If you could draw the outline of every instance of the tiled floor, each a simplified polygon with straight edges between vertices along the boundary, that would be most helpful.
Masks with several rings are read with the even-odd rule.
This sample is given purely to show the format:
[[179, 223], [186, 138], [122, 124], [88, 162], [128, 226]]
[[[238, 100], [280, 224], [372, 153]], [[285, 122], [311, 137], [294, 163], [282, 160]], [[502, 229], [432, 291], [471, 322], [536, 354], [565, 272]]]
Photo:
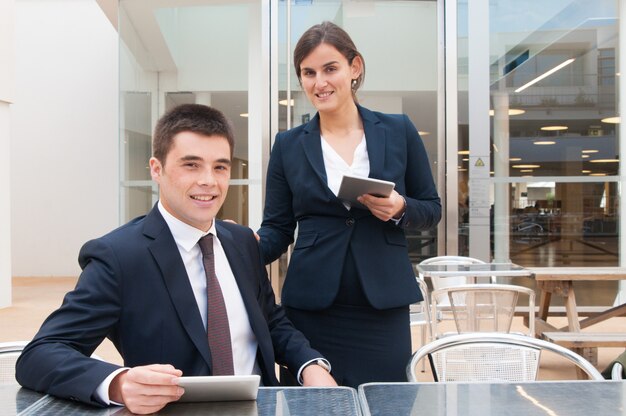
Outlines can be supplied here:
[[[61, 304], [64, 294], [73, 288], [77, 278], [14, 278], [13, 283], [13, 306], [6, 308], [0, 309], [0, 342], [20, 340], [28, 340], [32, 338], [45, 318]], [[555, 357], [546, 354], [542, 359], [540, 374], [540, 379], [563, 379], [574, 378], [574, 369], [570, 364]], [[590, 331], [626, 331], [626, 316], [612, 319], [588, 329]], [[111, 343], [106, 340], [95, 352], [104, 359], [121, 364], [121, 358]], [[620, 354], [622, 350], [618, 348], [600, 348], [599, 353], [599, 360], [598, 369], [603, 369], [616, 356]], [[558, 326], [563, 326], [567, 323], [565, 317], [555, 317], [549, 319]], [[414, 349], [419, 346], [419, 337], [417, 327], [413, 334]], [[515, 318], [513, 326], [523, 333], [521, 318]], [[432, 381], [432, 376], [428, 369], [420, 378], [425, 381]]]

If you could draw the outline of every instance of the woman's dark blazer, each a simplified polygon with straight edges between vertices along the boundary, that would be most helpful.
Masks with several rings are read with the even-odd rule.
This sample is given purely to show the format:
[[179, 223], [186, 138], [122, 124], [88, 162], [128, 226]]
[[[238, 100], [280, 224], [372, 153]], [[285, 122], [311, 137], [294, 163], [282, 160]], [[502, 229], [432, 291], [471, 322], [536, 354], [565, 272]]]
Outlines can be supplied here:
[[406, 211], [398, 225], [393, 221], [384, 222], [373, 216], [369, 210], [354, 208], [349, 211], [328, 187], [320, 138], [319, 113], [308, 123], [278, 134], [273, 147], [268, 167], [264, 219], [259, 231], [261, 248], [266, 264], [278, 258], [294, 240], [294, 232], [298, 224], [297, 239], [290, 262], [282, 294], [282, 305], [305, 310], [319, 310], [331, 306], [337, 294], [347, 250], [351, 249], [366, 297], [374, 308], [385, 309], [404, 306], [422, 299], [415, 278], [415, 273], [409, 260], [404, 229], [425, 230], [436, 226], [441, 216], [441, 207], [424, 146], [416, 129], [406, 115], [394, 115], [374, 112], [359, 105], [358, 109], [363, 123], [370, 166], [370, 177], [394, 182], [396, 191], [406, 199]]

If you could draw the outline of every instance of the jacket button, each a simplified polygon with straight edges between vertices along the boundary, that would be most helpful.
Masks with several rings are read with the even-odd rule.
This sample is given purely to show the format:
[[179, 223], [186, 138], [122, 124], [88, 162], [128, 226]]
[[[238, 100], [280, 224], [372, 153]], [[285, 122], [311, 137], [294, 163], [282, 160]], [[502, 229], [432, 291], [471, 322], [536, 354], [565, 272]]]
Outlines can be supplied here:
[[345, 223], [346, 223], [347, 226], [353, 226], [355, 222], [355, 219], [353, 218], [348, 218]]

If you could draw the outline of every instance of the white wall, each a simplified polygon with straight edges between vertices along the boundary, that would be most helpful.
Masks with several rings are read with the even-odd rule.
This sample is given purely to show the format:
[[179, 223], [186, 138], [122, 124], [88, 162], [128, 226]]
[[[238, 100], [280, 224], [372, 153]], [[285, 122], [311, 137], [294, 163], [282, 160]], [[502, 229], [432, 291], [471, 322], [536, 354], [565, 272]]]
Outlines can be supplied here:
[[80, 271], [76, 260], [79, 248], [86, 240], [100, 236], [118, 225], [118, 76], [117, 33], [94, 0], [15, 0], [15, 103], [12, 107], [11, 179], [12, 276], [57, 276], [78, 275]]
[[11, 305], [11, 253], [10, 182], [10, 105], [13, 101], [14, 91], [14, 27], [13, 23], [14, 15], [14, 0], [0, 0], [0, 308]]

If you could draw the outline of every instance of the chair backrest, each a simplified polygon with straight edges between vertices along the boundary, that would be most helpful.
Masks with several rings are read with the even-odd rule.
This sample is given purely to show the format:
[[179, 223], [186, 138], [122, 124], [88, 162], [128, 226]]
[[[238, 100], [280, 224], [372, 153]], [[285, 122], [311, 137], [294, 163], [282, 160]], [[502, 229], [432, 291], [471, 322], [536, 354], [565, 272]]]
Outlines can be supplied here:
[[15, 379], [15, 364], [23, 349], [27, 345], [27, 341], [17, 341], [15, 342], [10, 342], [0, 343], [0, 385], [14, 384], [17, 383]]
[[[437, 256], [422, 261], [419, 265], [457, 265], [480, 264], [486, 264], [482, 260], [470, 257], [460, 256]], [[470, 283], [467, 276], [448, 277], [442, 278], [434, 276], [430, 278], [434, 290], [446, 287], [450, 287]], [[493, 277], [491, 282], [494, 282]]]
[[[477, 332], [510, 332], [513, 319], [520, 295], [528, 295], [528, 331], [527, 335], [534, 336], [535, 310], [535, 292], [531, 289], [521, 286], [505, 284], [468, 284], [455, 287], [449, 287], [436, 290], [431, 293], [432, 317], [439, 311], [449, 309], [452, 313], [458, 333]], [[438, 321], [432, 320], [432, 333], [435, 338], [439, 337]]]
[[579, 367], [593, 380], [604, 380], [601, 374], [585, 359], [572, 351], [553, 343], [527, 336], [515, 334], [491, 333], [470, 333], [453, 335], [436, 340], [419, 349], [413, 356], [407, 367], [407, 379], [412, 382], [417, 382], [416, 366], [422, 360], [429, 357], [433, 371], [433, 375], [436, 381], [445, 382], [453, 381], [466, 382], [482, 381], [495, 382], [519, 382], [536, 380], [540, 359], [541, 351], [546, 350], [555, 353]]
[[416, 275], [416, 280], [420, 289], [423, 298], [422, 302], [410, 305], [410, 325], [413, 326], [423, 325], [426, 327], [429, 334], [429, 339], [432, 339], [431, 315], [430, 296], [427, 284], [423, 279]]

